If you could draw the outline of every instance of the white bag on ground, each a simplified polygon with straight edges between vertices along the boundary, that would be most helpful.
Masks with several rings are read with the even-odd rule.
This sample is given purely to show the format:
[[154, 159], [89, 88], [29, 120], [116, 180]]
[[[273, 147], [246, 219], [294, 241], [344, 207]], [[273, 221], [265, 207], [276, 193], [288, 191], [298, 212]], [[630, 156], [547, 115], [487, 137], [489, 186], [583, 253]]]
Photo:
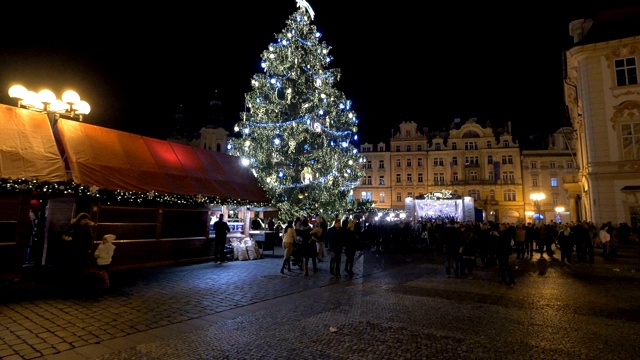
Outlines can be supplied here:
[[245, 244], [239, 242], [237, 247], [238, 251], [238, 260], [249, 260], [249, 258]]
[[249, 259], [252, 260], [259, 259], [259, 253], [255, 241], [251, 239], [245, 239], [244, 242], [248, 255]]

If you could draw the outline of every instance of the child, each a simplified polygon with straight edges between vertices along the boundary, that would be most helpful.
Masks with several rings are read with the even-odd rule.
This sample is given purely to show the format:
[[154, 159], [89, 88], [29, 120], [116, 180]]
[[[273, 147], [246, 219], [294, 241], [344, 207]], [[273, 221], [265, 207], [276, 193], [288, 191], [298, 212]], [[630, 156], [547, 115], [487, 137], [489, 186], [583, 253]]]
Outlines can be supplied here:
[[94, 253], [96, 260], [97, 264], [98, 274], [103, 280], [102, 288], [107, 288], [110, 286], [109, 277], [107, 272], [108, 268], [111, 263], [115, 248], [112, 242], [117, 237], [112, 234], [108, 234], [103, 236], [102, 241], [97, 248]]

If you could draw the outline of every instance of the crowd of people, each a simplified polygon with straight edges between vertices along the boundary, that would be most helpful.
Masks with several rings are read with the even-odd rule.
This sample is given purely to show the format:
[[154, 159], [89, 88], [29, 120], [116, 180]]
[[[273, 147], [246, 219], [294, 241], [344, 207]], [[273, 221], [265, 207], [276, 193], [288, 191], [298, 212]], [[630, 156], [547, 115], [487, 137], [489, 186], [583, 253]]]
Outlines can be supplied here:
[[323, 261], [327, 254], [330, 259], [329, 271], [331, 276], [340, 277], [342, 273], [352, 277], [354, 259], [357, 252], [367, 250], [391, 252], [414, 251], [418, 248], [436, 251], [443, 255], [445, 274], [449, 277], [473, 278], [473, 271], [478, 265], [487, 268], [496, 267], [498, 280], [511, 287], [515, 286], [515, 280], [511, 266], [511, 256], [515, 254], [515, 260], [523, 260], [548, 257], [558, 259], [555, 254], [559, 249], [559, 261], [564, 265], [575, 263], [593, 264], [597, 252], [606, 259], [617, 256], [617, 246], [621, 239], [637, 239], [637, 231], [624, 224], [615, 227], [610, 221], [599, 226], [587, 221], [565, 224], [552, 222], [535, 224], [531, 223], [461, 222], [451, 219], [442, 220], [424, 219], [413, 224], [409, 221], [384, 221], [367, 223], [348, 217], [341, 218], [335, 217], [329, 222], [321, 216], [316, 216], [311, 223], [310, 218], [298, 218], [288, 221], [283, 231], [284, 258], [280, 272], [292, 271], [291, 265], [298, 266], [305, 276], [319, 272], [317, 263]]

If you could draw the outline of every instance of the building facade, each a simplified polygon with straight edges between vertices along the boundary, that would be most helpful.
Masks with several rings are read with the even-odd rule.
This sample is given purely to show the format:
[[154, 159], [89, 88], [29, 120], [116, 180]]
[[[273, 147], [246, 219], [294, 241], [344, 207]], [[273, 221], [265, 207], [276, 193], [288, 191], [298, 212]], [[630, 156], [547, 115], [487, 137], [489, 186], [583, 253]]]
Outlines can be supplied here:
[[405, 198], [411, 198], [428, 193], [426, 151], [428, 143], [426, 134], [419, 130], [416, 123], [412, 122], [404, 122], [399, 125], [400, 131], [392, 136], [390, 140], [391, 194], [391, 209], [405, 209]]
[[[526, 221], [532, 223], [547, 222], [552, 221], [557, 223], [578, 222], [581, 218], [579, 200], [580, 190], [578, 172], [575, 153], [574, 130], [570, 127], [563, 127], [550, 136], [548, 148], [539, 150], [523, 150], [521, 155], [522, 161], [523, 184]], [[536, 194], [542, 194], [545, 199], [539, 199], [537, 203], [532, 199], [536, 198]]]
[[[449, 194], [472, 197], [482, 220], [504, 222], [525, 221], [525, 203], [520, 152], [519, 144], [513, 139], [509, 129], [497, 131], [488, 125], [484, 127], [476, 123], [475, 119], [471, 119], [457, 128], [453, 127], [450, 131], [430, 133], [426, 130], [419, 130], [415, 122], [403, 122], [398, 133], [390, 138], [390, 148], [386, 155], [379, 152], [370, 155], [366, 150], [371, 146], [365, 143], [363, 154], [367, 159], [367, 167], [385, 167], [385, 176], [391, 176], [390, 185], [385, 188], [385, 193], [391, 193], [391, 201], [384, 204], [377, 203], [376, 207], [392, 210], [404, 210], [406, 198], [419, 198], [427, 194], [444, 190]], [[355, 189], [354, 194], [364, 194], [375, 185], [375, 169], [366, 169], [368, 177]], [[377, 164], [388, 160], [388, 164]], [[373, 185], [368, 184], [370, 176]]]
[[354, 198], [375, 201], [375, 208], [387, 209], [391, 207], [390, 156], [389, 150], [387, 151], [385, 143], [380, 143], [374, 147], [372, 144], [365, 143], [360, 146], [360, 152], [366, 159], [363, 165], [366, 174], [354, 192]]
[[573, 46], [565, 52], [565, 101], [572, 125], [576, 132], [577, 165], [580, 188], [578, 198], [581, 219], [593, 221], [598, 224], [612, 220], [614, 224], [625, 223], [637, 228], [640, 218], [640, 84], [638, 80], [638, 57], [640, 53], [640, 30], [637, 24], [640, 19], [640, 6], [636, 6], [604, 12], [592, 19], [574, 20], [570, 25], [570, 32], [574, 40]]

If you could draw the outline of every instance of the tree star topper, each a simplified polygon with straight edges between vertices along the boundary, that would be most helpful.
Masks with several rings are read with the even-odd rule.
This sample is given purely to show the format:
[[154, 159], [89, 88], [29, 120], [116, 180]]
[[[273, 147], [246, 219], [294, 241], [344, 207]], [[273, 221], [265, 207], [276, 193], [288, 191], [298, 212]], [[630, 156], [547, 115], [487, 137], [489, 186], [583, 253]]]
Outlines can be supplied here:
[[309, 3], [305, 0], [296, 0], [298, 8], [299, 7], [305, 7], [310, 15], [312, 20], [314, 19], [314, 12], [311, 7]]

